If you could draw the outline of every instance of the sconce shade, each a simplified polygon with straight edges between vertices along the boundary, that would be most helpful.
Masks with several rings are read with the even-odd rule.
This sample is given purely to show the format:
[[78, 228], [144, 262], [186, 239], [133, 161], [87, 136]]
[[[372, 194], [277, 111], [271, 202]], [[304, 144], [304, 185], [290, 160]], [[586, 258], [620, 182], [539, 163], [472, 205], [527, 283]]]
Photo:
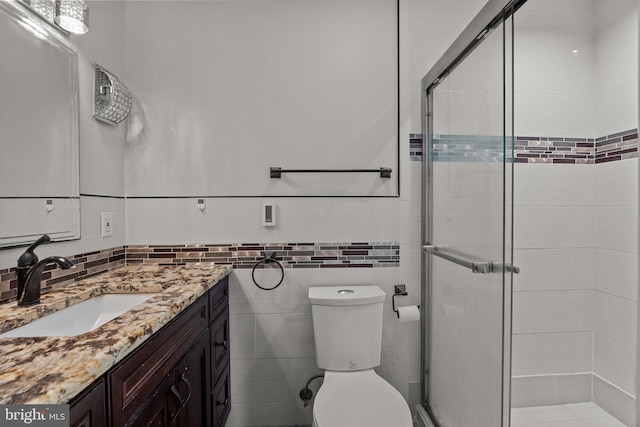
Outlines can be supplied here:
[[34, 11], [35, 11], [48, 21], [53, 23], [56, 11], [56, 0], [29, 0], [28, 3]]
[[115, 76], [96, 64], [94, 75], [94, 117], [98, 120], [111, 124], [117, 124], [123, 121], [128, 115], [132, 107], [132, 95], [128, 88]]
[[86, 4], [83, 0], [56, 0], [56, 15], [54, 20], [57, 25], [66, 30], [72, 33], [79, 34], [84, 34], [88, 32], [88, 8]]

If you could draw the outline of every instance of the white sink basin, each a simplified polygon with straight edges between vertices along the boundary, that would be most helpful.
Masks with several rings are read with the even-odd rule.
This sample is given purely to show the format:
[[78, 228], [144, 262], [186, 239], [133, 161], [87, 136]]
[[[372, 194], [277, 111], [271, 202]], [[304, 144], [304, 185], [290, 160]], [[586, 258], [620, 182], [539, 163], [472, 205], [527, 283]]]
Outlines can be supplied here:
[[159, 293], [131, 293], [127, 294], [106, 294], [91, 298], [33, 321], [25, 325], [1, 334], [0, 338], [21, 337], [66, 336], [79, 335], [90, 331], [104, 324], [154, 296]]

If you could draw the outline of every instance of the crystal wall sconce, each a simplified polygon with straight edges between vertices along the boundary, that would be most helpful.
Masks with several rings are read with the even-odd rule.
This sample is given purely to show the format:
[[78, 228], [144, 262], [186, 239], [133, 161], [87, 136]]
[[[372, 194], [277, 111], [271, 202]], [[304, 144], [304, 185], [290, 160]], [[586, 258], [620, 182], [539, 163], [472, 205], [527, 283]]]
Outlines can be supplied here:
[[89, 12], [87, 4], [84, 0], [21, 0], [25, 3], [35, 12], [50, 23], [69, 33], [80, 34], [84, 34], [88, 32], [88, 26]]
[[94, 112], [93, 114], [96, 119], [109, 124], [115, 125], [123, 121], [128, 115], [132, 107], [132, 95], [126, 86], [116, 77], [100, 66], [96, 64], [94, 70]]
[[88, 32], [88, 7], [84, 0], [56, 0], [56, 15], [53, 21], [62, 28], [74, 34], [84, 34]]

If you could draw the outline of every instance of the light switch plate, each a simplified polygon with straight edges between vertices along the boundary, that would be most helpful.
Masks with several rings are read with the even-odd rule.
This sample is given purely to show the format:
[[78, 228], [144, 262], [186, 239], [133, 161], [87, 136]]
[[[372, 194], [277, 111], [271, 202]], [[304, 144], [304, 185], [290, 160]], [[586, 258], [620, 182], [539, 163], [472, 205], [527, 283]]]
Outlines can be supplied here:
[[266, 227], [272, 227], [276, 226], [276, 220], [277, 206], [273, 203], [264, 203], [262, 207], [262, 225]]

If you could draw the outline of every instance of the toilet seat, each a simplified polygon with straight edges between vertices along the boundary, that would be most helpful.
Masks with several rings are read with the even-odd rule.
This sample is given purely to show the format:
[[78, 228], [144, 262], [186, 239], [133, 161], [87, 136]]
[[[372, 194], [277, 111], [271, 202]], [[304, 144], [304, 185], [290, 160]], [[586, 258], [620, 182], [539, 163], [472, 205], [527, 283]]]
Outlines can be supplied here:
[[373, 369], [368, 370], [347, 372], [325, 371], [324, 381], [317, 394], [313, 408], [314, 427], [411, 427], [412, 423], [410, 410], [404, 398], [396, 389], [375, 373]]

